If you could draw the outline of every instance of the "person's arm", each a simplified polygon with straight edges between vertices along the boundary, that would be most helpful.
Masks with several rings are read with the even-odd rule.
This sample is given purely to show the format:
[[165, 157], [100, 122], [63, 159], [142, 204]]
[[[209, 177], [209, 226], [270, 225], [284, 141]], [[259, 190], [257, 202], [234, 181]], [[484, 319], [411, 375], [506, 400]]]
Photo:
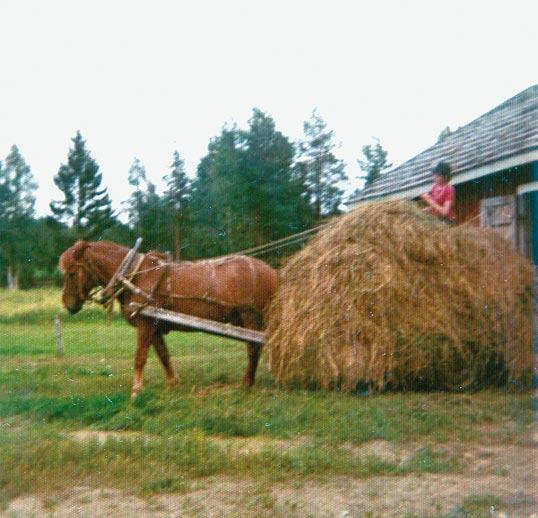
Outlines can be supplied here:
[[450, 194], [444, 202], [440, 204], [435, 201], [430, 194], [424, 194], [421, 196], [422, 200], [426, 202], [429, 208], [432, 213], [442, 217], [448, 217], [454, 206], [455, 200], [455, 193], [454, 189], [450, 189]]

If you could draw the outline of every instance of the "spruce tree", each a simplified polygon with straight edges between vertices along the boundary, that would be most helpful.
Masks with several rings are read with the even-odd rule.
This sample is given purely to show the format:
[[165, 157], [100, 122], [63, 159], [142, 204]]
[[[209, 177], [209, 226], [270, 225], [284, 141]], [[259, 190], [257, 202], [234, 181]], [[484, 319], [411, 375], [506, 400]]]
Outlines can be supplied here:
[[88, 150], [79, 130], [72, 140], [73, 146], [69, 151], [67, 164], [63, 164], [54, 178], [54, 182], [64, 195], [64, 200], [54, 201], [49, 206], [57, 219], [68, 224], [76, 238], [94, 239], [100, 237], [105, 229], [114, 222], [114, 217], [109, 196], [106, 188], [101, 188], [102, 178], [98, 164], [91, 156]]
[[38, 188], [34, 179], [30, 168], [26, 163], [17, 146], [13, 144], [5, 161], [2, 176], [3, 183], [6, 185], [9, 191], [9, 207], [5, 207], [7, 216], [11, 219], [19, 219], [30, 218], [34, 215], [35, 196], [34, 192]]
[[129, 223], [130, 227], [136, 236], [142, 237], [146, 248], [154, 249], [164, 251], [169, 249], [171, 243], [170, 234], [166, 224], [166, 209], [163, 198], [157, 193], [155, 185], [147, 179], [146, 171], [139, 159], [135, 158], [128, 172], [128, 181], [135, 189], [127, 202], [127, 210], [129, 217]]
[[335, 144], [333, 138], [333, 131], [328, 131], [326, 124], [314, 109], [309, 120], [304, 123], [305, 140], [299, 144], [299, 157], [295, 166], [295, 172], [307, 189], [307, 195], [318, 220], [324, 215], [337, 213], [342, 200], [343, 190], [337, 185], [347, 179], [344, 162], [334, 155]]
[[295, 151], [288, 138], [278, 131], [272, 118], [258, 109], [254, 109], [247, 132], [242, 132], [241, 150], [243, 148], [242, 175], [244, 190], [244, 203], [249, 215], [248, 220], [251, 224], [252, 245], [259, 245], [304, 230], [311, 223], [311, 214], [302, 197], [302, 185], [295, 181], [292, 168]]
[[370, 186], [384, 171], [392, 166], [392, 164], [388, 163], [387, 158], [388, 152], [383, 149], [378, 139], [375, 139], [375, 145], [366, 145], [361, 148], [366, 161], [358, 160], [358, 163], [362, 171], [366, 172], [366, 175], [358, 177], [365, 180], [365, 187]]
[[30, 168], [25, 161], [16, 145], [13, 144], [2, 168], [0, 163], [0, 231], [2, 235], [2, 246], [0, 252], [7, 270], [7, 284], [10, 289], [16, 289], [19, 285], [19, 276], [22, 264], [31, 260], [27, 252], [27, 243], [31, 241], [32, 219], [34, 215], [35, 191], [37, 187]]
[[175, 150], [173, 156], [173, 160], [170, 173], [164, 176], [167, 188], [164, 194], [164, 201], [168, 214], [169, 223], [172, 227], [174, 258], [179, 260], [181, 253], [182, 228], [186, 223], [188, 215], [187, 212], [190, 193], [190, 182], [185, 171], [184, 161], [180, 157], [179, 152]]
[[294, 149], [288, 138], [276, 129], [273, 119], [256, 108], [245, 131], [235, 128], [223, 128], [221, 134], [210, 142], [207, 155], [201, 160], [193, 186], [192, 200], [193, 224], [193, 244], [199, 255], [211, 255], [224, 254], [259, 245], [304, 230], [312, 223], [312, 212], [303, 195], [303, 186], [293, 175], [292, 168]]
[[146, 170], [138, 158], [135, 158], [128, 172], [128, 183], [135, 188], [126, 203], [128, 216], [130, 225], [137, 235], [141, 235], [141, 229], [140, 225], [142, 209], [144, 204], [144, 192], [147, 191], [148, 185], [146, 174]]
[[197, 174], [192, 184], [190, 210], [192, 217], [192, 224], [190, 233], [191, 255], [195, 257], [211, 256], [228, 253], [241, 248], [244, 243], [244, 235], [242, 231], [242, 218], [238, 218], [234, 226], [232, 207], [235, 203], [232, 198], [238, 200], [241, 196], [235, 184], [240, 177], [241, 150], [239, 148], [239, 130], [235, 127], [229, 128], [224, 126], [219, 136], [212, 138], [208, 146], [208, 153], [201, 160], [197, 168]]

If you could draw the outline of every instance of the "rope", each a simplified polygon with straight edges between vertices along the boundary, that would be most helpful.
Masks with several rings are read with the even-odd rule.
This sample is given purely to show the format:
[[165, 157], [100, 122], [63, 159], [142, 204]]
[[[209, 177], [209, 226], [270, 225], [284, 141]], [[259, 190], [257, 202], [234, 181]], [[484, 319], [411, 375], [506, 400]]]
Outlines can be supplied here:
[[297, 238], [278, 245], [273, 246], [270, 248], [266, 250], [262, 250], [258, 252], [253, 252], [248, 254], [249, 255], [254, 257], [256, 256], [263, 255], [284, 247], [292, 245], [296, 243], [299, 243], [307, 239], [308, 239], [309, 236], [303, 236]]
[[235, 252], [221, 256], [216, 257], [226, 257], [232, 255], [249, 255], [254, 256], [261, 255], [272, 252], [274, 250], [308, 239], [309, 235], [318, 231], [328, 225], [327, 223], [315, 227], [265, 244]]

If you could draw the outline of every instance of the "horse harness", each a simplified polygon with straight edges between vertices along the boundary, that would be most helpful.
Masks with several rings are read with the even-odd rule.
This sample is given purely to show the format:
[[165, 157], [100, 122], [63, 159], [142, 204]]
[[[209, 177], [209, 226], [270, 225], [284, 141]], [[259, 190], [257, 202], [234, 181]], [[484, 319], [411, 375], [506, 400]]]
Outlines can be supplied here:
[[[171, 293], [172, 289], [169, 276], [171, 263], [154, 256], [157, 261], [157, 265], [140, 271], [140, 269], [145, 259], [150, 254], [136, 253], [136, 245], [126, 256], [112, 277], [107, 286], [89, 294], [87, 298], [105, 307], [110, 320], [114, 302], [124, 291], [129, 291], [143, 298], [144, 302], [138, 305], [135, 311], [130, 314], [131, 319], [136, 317], [142, 309], [151, 304], [156, 304], [155, 297], [165, 277], [167, 281], [165, 297], [170, 301], [164, 307], [170, 307], [173, 299], [196, 300], [227, 307], [252, 310], [261, 317], [261, 312], [255, 307], [254, 303], [239, 306], [227, 303], [210, 297], [208, 293], [202, 296], [188, 296]], [[134, 278], [139, 274], [151, 272], [159, 269], [161, 273], [149, 292], [142, 289], [134, 284]], [[79, 262], [77, 266], [83, 267], [95, 280], [101, 282], [99, 274], [92, 263]], [[136, 262], [131, 270], [131, 266], [136, 257]]]

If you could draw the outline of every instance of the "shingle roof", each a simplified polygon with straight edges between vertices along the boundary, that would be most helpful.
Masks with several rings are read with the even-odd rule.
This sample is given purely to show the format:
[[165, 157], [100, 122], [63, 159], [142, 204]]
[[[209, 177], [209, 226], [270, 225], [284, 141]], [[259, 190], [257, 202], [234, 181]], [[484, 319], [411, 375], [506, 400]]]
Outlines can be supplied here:
[[358, 200], [375, 198], [421, 186], [431, 182], [431, 169], [440, 159], [451, 164], [453, 179], [457, 181], [457, 175], [473, 169], [530, 151], [538, 149], [538, 85], [533, 85], [495, 108], [452, 133], [443, 140], [397, 167], [385, 173], [362, 192]]

